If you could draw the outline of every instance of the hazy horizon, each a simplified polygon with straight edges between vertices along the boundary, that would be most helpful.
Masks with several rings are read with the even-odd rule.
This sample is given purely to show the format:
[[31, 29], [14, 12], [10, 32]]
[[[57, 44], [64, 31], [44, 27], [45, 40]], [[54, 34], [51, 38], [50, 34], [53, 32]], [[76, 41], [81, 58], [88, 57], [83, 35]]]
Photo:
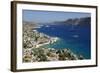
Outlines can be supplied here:
[[80, 18], [89, 17], [92, 15], [89, 13], [84, 13], [80, 12], [82, 13], [78, 12], [68, 12], [54, 11], [43, 11], [29, 10], [23, 10], [23, 14], [22, 12], [23, 17], [23, 21], [33, 22], [40, 23], [46, 23], [58, 21], [63, 21], [69, 19]]

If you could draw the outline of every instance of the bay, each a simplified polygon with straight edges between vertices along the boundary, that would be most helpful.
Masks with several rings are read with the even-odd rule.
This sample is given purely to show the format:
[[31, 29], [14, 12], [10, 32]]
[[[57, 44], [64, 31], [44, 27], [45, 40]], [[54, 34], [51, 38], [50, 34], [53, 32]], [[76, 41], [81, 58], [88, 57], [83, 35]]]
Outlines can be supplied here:
[[63, 49], [68, 48], [74, 52], [75, 53], [79, 55], [83, 55], [85, 59], [90, 59], [91, 57], [91, 31], [90, 26], [86, 25], [88, 26], [71, 25], [65, 24], [56, 24], [52, 23], [46, 24], [47, 23], [43, 24], [40, 25], [42, 25], [41, 28], [37, 28], [36, 30], [41, 33], [43, 33], [52, 37], [57, 37], [61, 39], [56, 42], [52, 44], [49, 44], [42, 47], [48, 48]]

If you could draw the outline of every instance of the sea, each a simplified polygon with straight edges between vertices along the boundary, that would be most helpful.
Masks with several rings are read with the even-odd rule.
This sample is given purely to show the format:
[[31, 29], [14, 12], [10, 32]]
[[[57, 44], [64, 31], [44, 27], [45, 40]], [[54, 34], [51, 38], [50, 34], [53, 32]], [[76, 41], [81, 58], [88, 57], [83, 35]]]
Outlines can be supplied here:
[[91, 28], [89, 24], [86, 26], [75, 25], [67, 24], [61, 23], [63, 24], [59, 23], [61, 24], [55, 23], [40, 23], [42, 24], [38, 24], [42, 26], [41, 27], [36, 29], [38, 32], [43, 33], [49, 36], [54, 37], [58, 37], [59, 39], [58, 41], [52, 44], [45, 45], [44, 47], [47, 48], [64, 49], [67, 48], [71, 50], [73, 52], [78, 55], [82, 55], [85, 59], [91, 59]]

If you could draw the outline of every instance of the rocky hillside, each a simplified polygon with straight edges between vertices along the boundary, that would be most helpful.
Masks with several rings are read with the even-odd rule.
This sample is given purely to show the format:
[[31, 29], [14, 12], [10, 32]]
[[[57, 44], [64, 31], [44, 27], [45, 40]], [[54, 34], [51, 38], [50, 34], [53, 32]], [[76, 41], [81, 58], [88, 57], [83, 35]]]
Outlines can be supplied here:
[[53, 22], [55, 23], [60, 24], [64, 23], [63, 24], [69, 25], [73, 25], [86, 26], [91, 24], [91, 18], [90, 17], [87, 17], [83, 18], [78, 18], [70, 19], [63, 21], [58, 22], [60, 21]]

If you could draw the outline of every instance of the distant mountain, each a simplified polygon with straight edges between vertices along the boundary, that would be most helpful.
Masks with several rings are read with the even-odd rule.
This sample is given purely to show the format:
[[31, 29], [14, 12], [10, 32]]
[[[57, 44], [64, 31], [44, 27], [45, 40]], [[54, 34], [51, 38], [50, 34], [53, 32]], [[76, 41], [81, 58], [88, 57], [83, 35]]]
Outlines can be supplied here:
[[91, 17], [86, 17], [82, 18], [78, 18], [68, 19], [64, 21], [58, 21], [47, 23], [37, 23], [33, 22], [23, 21], [24, 22], [22, 23], [27, 25], [28, 23], [28, 27], [30, 25], [31, 26], [38, 27], [44, 25], [63, 25], [61, 24], [66, 25], [70, 26], [68, 25], [74, 26], [72, 25], [79, 26], [90, 26], [91, 22]]
[[73, 25], [86, 26], [91, 24], [91, 18], [89, 17], [86, 17], [82, 18], [78, 18], [70, 19], [63, 21], [57, 21], [53, 23], [59, 24], [72, 25]]
[[80, 20], [79, 24], [82, 25], [90, 25], [91, 23], [91, 18], [89, 17], [85, 18], [80, 18]]

